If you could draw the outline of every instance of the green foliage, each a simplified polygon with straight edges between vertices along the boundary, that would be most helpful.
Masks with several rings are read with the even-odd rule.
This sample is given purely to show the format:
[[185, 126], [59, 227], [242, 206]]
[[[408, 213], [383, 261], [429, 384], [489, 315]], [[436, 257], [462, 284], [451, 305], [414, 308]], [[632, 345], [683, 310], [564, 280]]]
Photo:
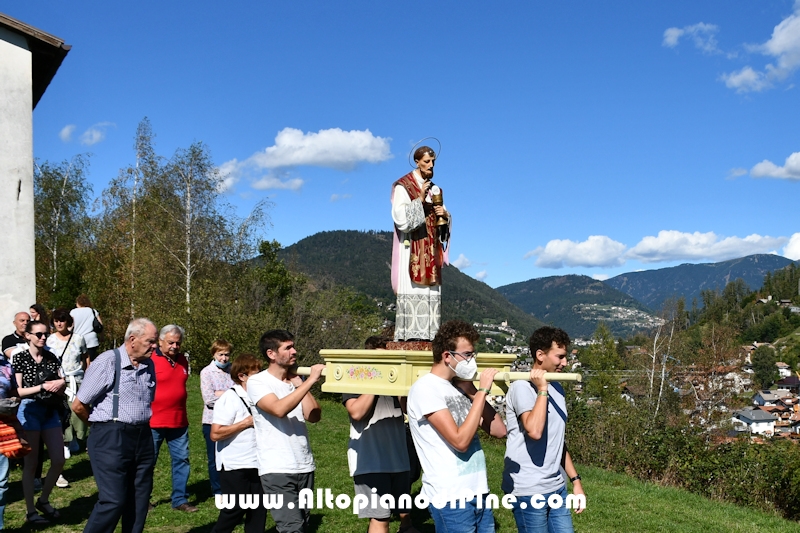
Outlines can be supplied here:
[[776, 365], [776, 361], [774, 349], [769, 346], [763, 345], [755, 349], [752, 354], [751, 359], [753, 367], [755, 380], [759, 383], [760, 388], [767, 389], [777, 380], [779, 375]]
[[790, 442], [774, 439], [758, 444], [744, 440], [718, 445], [711, 443], [701, 428], [690, 426], [674, 412], [653, 418], [646, 406], [628, 405], [623, 408], [604, 404], [589, 406], [578, 400], [571, 400], [569, 407], [570, 420], [567, 426], [567, 441], [574, 461], [629, 474], [641, 479], [674, 486], [705, 496], [763, 510], [778, 511], [787, 518], [794, 520], [800, 518], [800, 479], [792, 465], [800, 465], [800, 447]]
[[88, 156], [78, 155], [71, 160], [55, 164], [46, 161], [34, 167], [34, 204], [37, 301], [49, 308], [72, 306], [76, 298], [83, 290], [83, 280], [81, 274], [89, 260], [88, 251], [91, 223], [87, 209], [92, 190], [86, 178]]

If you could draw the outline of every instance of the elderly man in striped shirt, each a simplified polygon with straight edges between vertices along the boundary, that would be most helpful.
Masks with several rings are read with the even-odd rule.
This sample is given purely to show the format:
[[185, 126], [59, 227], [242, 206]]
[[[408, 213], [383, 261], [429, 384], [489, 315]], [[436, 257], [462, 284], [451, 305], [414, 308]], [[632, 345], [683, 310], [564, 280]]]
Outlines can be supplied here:
[[139, 533], [143, 531], [153, 484], [153, 473], [155, 458], [152, 434], [149, 425], [156, 384], [154, 366], [150, 358], [157, 341], [157, 329], [149, 319], [139, 318], [130, 323], [125, 334], [125, 344], [118, 349], [106, 351], [96, 358], [88, 368], [81, 387], [72, 405], [74, 412], [84, 420], [93, 423], [88, 442], [88, 449], [98, 490], [98, 500], [88, 520], [84, 533], [106, 533], [113, 530], [122, 517], [122, 533]]

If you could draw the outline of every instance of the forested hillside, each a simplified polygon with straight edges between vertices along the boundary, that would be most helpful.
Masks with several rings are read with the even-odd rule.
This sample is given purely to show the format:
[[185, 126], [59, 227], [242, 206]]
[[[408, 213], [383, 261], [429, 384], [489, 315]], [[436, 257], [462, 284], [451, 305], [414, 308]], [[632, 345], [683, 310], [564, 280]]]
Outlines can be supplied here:
[[[281, 251], [280, 255], [291, 269], [296, 269], [322, 285], [329, 283], [350, 287], [374, 299], [385, 309], [396, 301], [391, 285], [392, 232], [340, 230], [316, 233]], [[448, 265], [443, 269], [442, 320], [459, 318], [471, 322], [498, 322], [507, 320], [510, 326], [527, 336], [542, 324], [538, 320], [512, 304], [491, 287], [464, 274], [454, 267]], [[392, 319], [391, 313], [386, 314]]]

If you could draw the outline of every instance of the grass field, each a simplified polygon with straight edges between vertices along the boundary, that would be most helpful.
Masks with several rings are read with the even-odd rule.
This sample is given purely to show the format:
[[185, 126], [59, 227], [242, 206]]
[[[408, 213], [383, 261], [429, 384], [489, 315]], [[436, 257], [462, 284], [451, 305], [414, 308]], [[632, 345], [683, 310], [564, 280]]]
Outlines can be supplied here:
[[[720, 532], [800, 532], [800, 524], [784, 520], [777, 516], [706, 499], [683, 491], [639, 482], [628, 477], [593, 468], [579, 467], [588, 499], [588, 510], [574, 517], [576, 531], [596, 533], [639, 532], [709, 533]], [[200, 422], [202, 405], [197, 375], [189, 380], [190, 441], [191, 451], [190, 501], [201, 509], [198, 513], [189, 514], [172, 511], [170, 503], [171, 481], [168, 452], [164, 445], [156, 469], [152, 502], [158, 505], [148, 518], [146, 530], [162, 533], [200, 533], [210, 531], [218, 515], [207, 479], [205, 451]], [[329, 488], [334, 494], [343, 493], [352, 495], [353, 488], [346, 461], [348, 422], [346, 411], [336, 400], [323, 400], [323, 421], [310, 427], [310, 437], [317, 465], [316, 487]], [[55, 532], [81, 531], [94, 505], [96, 491], [87, 454], [83, 453], [68, 460], [64, 474], [72, 485], [66, 489], [55, 489], [50, 501], [63, 513], [60, 521], [46, 529]], [[312, 526], [319, 532], [363, 533], [367, 525], [346, 510], [320, 510], [312, 512]], [[25, 510], [20, 482], [21, 470], [12, 469], [5, 516], [7, 529], [29, 530], [24, 522]], [[504, 448], [504, 442], [486, 437], [483, 441], [487, 459], [490, 487], [493, 493], [501, 495], [500, 485]], [[511, 532], [516, 530], [511, 512], [499, 508], [495, 513], [498, 531]], [[426, 533], [434, 533], [432, 522], [425, 511], [415, 511], [413, 516], [416, 527]], [[276, 532], [270, 517], [267, 527], [269, 532]], [[399, 523], [393, 522], [391, 531], [396, 531]], [[415, 492], [420, 489], [417, 481]]]

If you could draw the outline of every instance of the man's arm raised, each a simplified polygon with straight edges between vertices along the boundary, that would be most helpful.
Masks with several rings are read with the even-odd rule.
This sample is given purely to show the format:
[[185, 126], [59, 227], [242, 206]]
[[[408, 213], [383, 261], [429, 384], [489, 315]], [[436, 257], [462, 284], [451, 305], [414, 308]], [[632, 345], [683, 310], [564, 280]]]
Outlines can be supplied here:
[[[484, 412], [486, 392], [482, 390], [478, 390], [475, 395], [469, 413], [460, 427], [455, 422], [449, 409], [443, 409], [426, 415], [427, 420], [446, 441], [458, 451], [465, 452], [468, 448], [480, 424]], [[486, 369], [481, 374], [480, 383], [481, 389], [488, 389], [492, 386], [494, 375], [498, 373], [496, 369]]]
[[[267, 394], [258, 400], [256, 404], [258, 408], [267, 413], [280, 418], [287, 416], [295, 407], [303, 401], [313, 385], [320, 379], [322, 370], [325, 368], [325, 364], [318, 364], [310, 367], [310, 373], [307, 379], [298, 386], [296, 386], [295, 390], [285, 397], [279, 400], [274, 393]], [[311, 399], [319, 410], [319, 405], [312, 395]], [[306, 414], [306, 407], [304, 404], [304, 417]]]

